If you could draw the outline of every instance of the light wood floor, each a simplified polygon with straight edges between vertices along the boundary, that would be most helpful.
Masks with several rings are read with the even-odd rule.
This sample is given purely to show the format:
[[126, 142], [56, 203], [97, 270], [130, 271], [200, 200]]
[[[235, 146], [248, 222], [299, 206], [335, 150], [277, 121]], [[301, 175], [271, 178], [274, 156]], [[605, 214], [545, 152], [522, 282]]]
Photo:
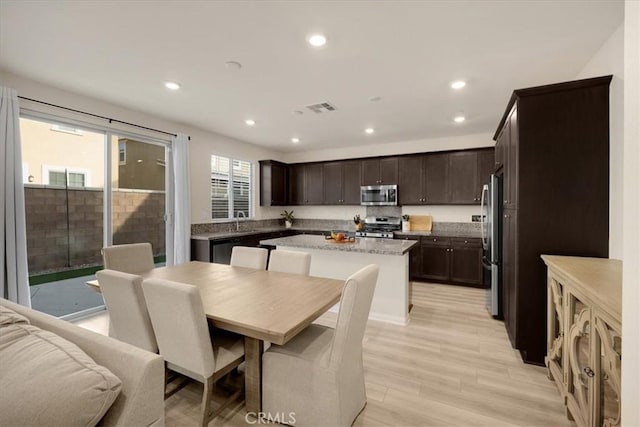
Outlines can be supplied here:
[[[554, 383], [548, 380], [544, 368], [524, 364], [516, 351], [511, 348], [503, 323], [492, 319], [484, 308], [485, 292], [479, 289], [414, 282], [411, 321], [406, 328], [369, 320], [364, 343], [364, 364], [368, 403], [353, 426], [569, 426], [574, 424], [567, 420], [561, 400]], [[166, 401], [166, 426], [197, 425], [203, 386], [193, 383]], [[209, 425], [247, 426], [243, 404], [239, 401]], [[79, 322], [80, 325], [101, 333], [107, 333], [108, 317], [104, 314]], [[317, 321], [330, 326], [335, 324], [335, 314], [327, 313]]]

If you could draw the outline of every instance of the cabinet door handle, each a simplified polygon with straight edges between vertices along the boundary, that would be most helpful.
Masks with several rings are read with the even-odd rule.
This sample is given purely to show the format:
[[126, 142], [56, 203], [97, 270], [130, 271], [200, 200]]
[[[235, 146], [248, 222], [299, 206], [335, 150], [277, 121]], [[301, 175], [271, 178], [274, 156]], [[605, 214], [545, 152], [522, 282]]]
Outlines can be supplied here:
[[593, 370], [589, 367], [585, 367], [583, 370], [586, 375], [590, 378], [594, 377], [595, 374]]

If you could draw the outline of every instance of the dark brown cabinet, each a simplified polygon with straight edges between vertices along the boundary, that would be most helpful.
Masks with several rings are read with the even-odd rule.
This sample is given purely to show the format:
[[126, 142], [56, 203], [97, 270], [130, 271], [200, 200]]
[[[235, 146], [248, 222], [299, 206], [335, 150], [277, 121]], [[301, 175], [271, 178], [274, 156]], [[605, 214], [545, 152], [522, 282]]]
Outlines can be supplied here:
[[508, 122], [507, 122], [500, 131], [496, 139], [495, 149], [494, 166], [494, 171], [498, 171], [503, 167], [508, 143], [507, 141], [509, 137], [510, 129]]
[[478, 172], [476, 186], [476, 201], [480, 201], [482, 194], [482, 189], [484, 185], [489, 183], [490, 177], [494, 171], [494, 165], [495, 159], [494, 150], [482, 150], [478, 151], [477, 158], [477, 170]]
[[477, 186], [478, 164], [478, 156], [476, 151], [462, 151], [449, 154], [449, 175], [450, 195], [449, 202], [453, 204], [473, 204], [478, 201]]
[[450, 248], [450, 239], [446, 238], [432, 237], [427, 238], [422, 238], [421, 249], [421, 279], [441, 281], [448, 281], [450, 278], [450, 258], [449, 254]]
[[450, 200], [449, 175], [449, 153], [442, 153], [440, 154], [429, 154], [425, 155], [424, 166], [424, 198], [423, 202], [426, 204], [448, 204]]
[[424, 156], [420, 155], [412, 155], [400, 157], [398, 163], [399, 174], [398, 183], [398, 197], [400, 205], [418, 205], [423, 204], [424, 194], [424, 175], [423, 168]]
[[305, 204], [305, 164], [294, 164], [289, 167], [289, 200], [291, 205], [301, 205]]
[[305, 164], [305, 204], [312, 205], [318, 205], [323, 204], [324, 200], [323, 164], [321, 163]]
[[380, 158], [366, 159], [362, 160], [362, 185], [368, 186], [373, 185], [394, 185], [398, 184], [398, 157], [386, 157], [384, 158]]
[[494, 136], [502, 151], [502, 165], [503, 199], [502, 225], [503, 239], [501, 273], [503, 288], [503, 312], [507, 331], [512, 343], [526, 362], [542, 364], [546, 353], [546, 330], [547, 278], [545, 266], [540, 256], [544, 254], [607, 258], [608, 254], [609, 228], [609, 87], [611, 76], [600, 77], [514, 91]]
[[342, 160], [319, 163], [304, 163], [288, 165], [273, 161], [261, 161], [261, 204], [269, 206], [286, 205], [360, 205], [360, 185], [398, 185], [399, 205], [470, 204], [479, 204], [483, 184], [487, 183], [493, 170], [493, 148], [422, 154], [418, 154], [358, 160]]
[[502, 246], [503, 250], [502, 263], [502, 290], [503, 312], [504, 320], [509, 337], [513, 345], [515, 345], [515, 340], [513, 334], [516, 330], [516, 282], [516, 236], [517, 210], [505, 209], [503, 213], [503, 217], [502, 221], [503, 227], [503, 241]]
[[283, 206], [288, 204], [288, 195], [287, 166], [286, 164], [271, 160], [260, 161], [260, 204], [260, 206]]
[[324, 198], [324, 184], [323, 175], [324, 169], [322, 163], [310, 163], [306, 164], [295, 164], [289, 166], [289, 205], [319, 205], [323, 204]]
[[474, 285], [478, 286], [482, 284], [482, 243], [480, 239], [451, 238], [451, 244], [450, 255], [451, 261], [450, 280], [455, 283]]
[[454, 238], [434, 236], [430, 237], [402, 236], [397, 238], [412, 240], [419, 240], [419, 244], [413, 247], [409, 254], [409, 274], [411, 280], [427, 280], [446, 283], [478, 287], [482, 285], [482, 248], [481, 239], [475, 238]]
[[355, 161], [340, 161], [338, 162], [332, 162], [324, 163], [323, 178], [324, 176], [324, 204], [337, 205], [360, 205], [360, 199], [361, 162]]

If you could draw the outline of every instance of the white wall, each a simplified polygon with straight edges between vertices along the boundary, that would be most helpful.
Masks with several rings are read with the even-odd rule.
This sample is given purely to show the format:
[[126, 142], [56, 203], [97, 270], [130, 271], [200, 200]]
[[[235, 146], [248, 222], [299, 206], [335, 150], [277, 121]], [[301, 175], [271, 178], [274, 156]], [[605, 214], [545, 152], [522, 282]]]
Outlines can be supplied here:
[[[10, 87], [17, 90], [19, 95], [66, 107], [88, 112], [173, 133], [183, 133], [191, 136], [190, 148], [191, 170], [191, 192], [192, 208], [191, 213], [192, 223], [210, 222], [210, 157], [213, 153], [250, 161], [282, 157], [280, 153], [222, 135], [192, 127], [166, 119], [140, 112], [57, 88], [9, 73], [0, 71], [0, 85]], [[26, 101], [21, 101], [21, 107], [55, 115], [62, 117], [106, 126], [107, 122], [100, 119], [93, 119], [84, 115], [76, 114]], [[259, 184], [256, 182], [255, 201], [255, 218], [278, 218], [280, 209], [264, 208], [259, 207]], [[112, 127], [127, 131], [157, 137], [156, 133], [147, 133], [139, 129], [125, 126], [120, 126], [114, 123]], [[256, 174], [258, 169], [256, 164]]]
[[623, 175], [624, 119], [624, 24], [621, 24], [617, 29], [590, 60], [575, 78], [579, 79], [612, 74], [613, 78], [610, 87], [610, 201], [609, 254], [611, 258], [622, 259], [623, 255]]
[[[289, 163], [299, 162], [322, 161], [342, 159], [439, 151], [458, 149], [489, 147], [493, 146], [492, 134], [474, 134], [456, 137], [426, 139], [373, 145], [347, 147], [300, 152], [290, 152], [283, 155], [282, 160]], [[441, 222], [471, 222], [471, 216], [479, 213], [480, 209], [476, 206], [408, 206], [403, 208], [403, 214], [416, 215], [431, 215], [434, 221]], [[303, 206], [294, 208], [297, 218], [351, 219], [357, 212], [364, 216], [365, 209], [357, 206], [347, 207], [334, 207]]]
[[638, 224], [640, 217], [640, 2], [633, 0], [627, 0], [625, 4], [624, 59], [625, 76], [624, 99], [624, 159], [623, 226], [624, 233], [623, 242], [624, 248], [623, 271], [623, 324], [622, 398], [622, 426], [640, 426], [640, 278], [640, 228]]

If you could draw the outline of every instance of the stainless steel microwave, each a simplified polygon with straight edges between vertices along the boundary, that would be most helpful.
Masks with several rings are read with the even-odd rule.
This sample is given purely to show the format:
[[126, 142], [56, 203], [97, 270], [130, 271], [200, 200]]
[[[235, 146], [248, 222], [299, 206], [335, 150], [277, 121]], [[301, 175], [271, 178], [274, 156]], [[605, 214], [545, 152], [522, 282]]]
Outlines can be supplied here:
[[398, 204], [397, 191], [397, 185], [377, 185], [375, 186], [361, 186], [360, 199], [361, 205], [370, 206], [388, 206], [392, 205], [394, 206]]

